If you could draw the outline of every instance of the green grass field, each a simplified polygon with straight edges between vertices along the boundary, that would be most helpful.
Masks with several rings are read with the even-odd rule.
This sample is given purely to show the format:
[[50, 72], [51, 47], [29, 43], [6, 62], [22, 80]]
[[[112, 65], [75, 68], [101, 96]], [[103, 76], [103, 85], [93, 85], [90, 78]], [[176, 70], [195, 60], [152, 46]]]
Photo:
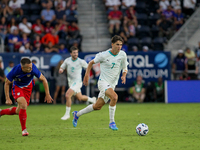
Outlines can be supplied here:
[[[30, 105], [27, 110], [28, 117], [27, 122], [27, 129], [29, 133], [29, 137], [21, 137], [21, 128], [18, 116], [2, 116], [0, 119], [0, 150], [23, 150], [27, 149], [36, 150], [101, 150], [166, 150], [164, 149], [173, 150], [200, 150], [200, 104], [160, 104], [154, 103], [146, 104], [124, 103], [118, 103], [117, 106], [115, 118], [116, 123], [119, 130], [117, 131], [113, 131], [108, 128], [109, 120], [108, 103], [102, 109], [102, 110], [94, 112], [81, 116], [79, 119], [77, 128], [72, 127], [72, 115], [70, 120], [64, 121], [60, 119], [65, 113], [65, 105], [53, 105], [49, 104], [41, 105]], [[140, 123], [146, 123], [149, 127], [149, 133], [145, 136], [138, 136], [135, 131], [136, 126]], [[72, 111], [84, 108], [87, 105], [81, 104], [79, 105], [72, 105]], [[1, 106], [1, 110], [10, 106]]]

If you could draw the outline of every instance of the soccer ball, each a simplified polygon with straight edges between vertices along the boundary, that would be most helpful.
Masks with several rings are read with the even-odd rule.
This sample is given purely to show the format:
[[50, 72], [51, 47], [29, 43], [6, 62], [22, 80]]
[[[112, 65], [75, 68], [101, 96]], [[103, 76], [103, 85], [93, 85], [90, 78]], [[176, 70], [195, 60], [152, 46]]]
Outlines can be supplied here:
[[136, 129], [136, 133], [141, 136], [143, 136], [147, 135], [147, 134], [149, 130], [147, 125], [143, 123], [141, 123], [137, 125]]

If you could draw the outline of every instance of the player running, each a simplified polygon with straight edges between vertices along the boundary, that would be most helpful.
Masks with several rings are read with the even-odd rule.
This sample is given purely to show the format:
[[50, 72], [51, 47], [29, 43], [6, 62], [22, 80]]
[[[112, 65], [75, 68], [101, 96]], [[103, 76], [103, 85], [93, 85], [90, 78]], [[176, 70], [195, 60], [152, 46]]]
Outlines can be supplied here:
[[62, 73], [65, 69], [67, 70], [67, 74], [68, 80], [69, 88], [66, 93], [66, 111], [64, 115], [61, 119], [64, 120], [66, 120], [70, 118], [71, 104], [71, 98], [74, 94], [78, 100], [81, 101], [87, 101], [93, 103], [97, 102], [95, 97], [91, 98], [85, 95], [82, 95], [81, 91], [82, 83], [82, 68], [87, 68], [88, 66], [88, 65], [85, 60], [78, 58], [78, 48], [74, 46], [73, 45], [70, 49], [70, 53], [71, 57], [65, 59], [59, 70], [59, 73]]
[[35, 76], [40, 79], [43, 83], [45, 91], [46, 96], [45, 97], [45, 102], [50, 103], [52, 103], [53, 100], [51, 96], [50, 96], [48, 84], [46, 79], [37, 68], [33, 63], [31, 63], [30, 59], [26, 58], [22, 58], [20, 64], [16, 65], [8, 74], [6, 77], [5, 85], [4, 88], [5, 90], [6, 104], [11, 106], [12, 102], [9, 96], [9, 86], [13, 81], [12, 90], [12, 94], [18, 105], [17, 107], [12, 107], [7, 109], [1, 110], [0, 108], [0, 117], [4, 115], [19, 115], [19, 119], [21, 124], [22, 132], [22, 136], [27, 136], [30, 134], [27, 132], [26, 125], [27, 115], [26, 111], [27, 107], [29, 104], [32, 91], [32, 88], [34, 85], [33, 77]]
[[77, 122], [80, 116], [87, 113], [91, 112], [94, 110], [100, 110], [104, 104], [108, 102], [109, 98], [110, 99], [109, 110], [109, 115], [110, 119], [109, 128], [113, 130], [118, 130], [117, 126], [116, 126], [114, 118], [115, 114], [117, 99], [118, 101], [118, 96], [114, 90], [118, 82], [121, 70], [123, 70], [123, 73], [121, 79], [123, 84], [127, 83], [126, 82], [127, 67], [128, 63], [127, 60], [127, 56], [125, 52], [121, 50], [123, 42], [123, 39], [119, 36], [115, 35], [111, 40], [112, 46], [112, 48], [106, 51], [98, 53], [93, 60], [90, 61], [88, 67], [86, 71], [85, 76], [83, 81], [84, 85], [88, 85], [89, 78], [89, 74], [93, 64], [100, 63], [100, 72], [101, 70], [100, 76], [98, 82], [98, 88], [100, 91], [96, 104], [92, 104], [83, 109], [79, 111], [74, 111], [73, 114], [74, 117], [73, 122], [73, 126], [75, 127], [77, 126]]

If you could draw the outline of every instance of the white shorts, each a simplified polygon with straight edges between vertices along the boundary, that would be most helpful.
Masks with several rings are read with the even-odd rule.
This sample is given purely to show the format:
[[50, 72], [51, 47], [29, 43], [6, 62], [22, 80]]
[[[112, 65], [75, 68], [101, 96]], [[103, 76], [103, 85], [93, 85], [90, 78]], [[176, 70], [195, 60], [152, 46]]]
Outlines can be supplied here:
[[102, 98], [106, 104], [109, 100], [109, 96], [108, 98], [105, 94], [105, 91], [110, 88], [112, 88], [114, 90], [115, 87], [113, 87], [105, 81], [99, 80], [98, 83], [98, 88], [100, 92], [98, 96], [98, 98]]
[[70, 89], [71, 89], [75, 92], [74, 95], [76, 95], [76, 94], [81, 92], [82, 82], [74, 82], [70, 85]]

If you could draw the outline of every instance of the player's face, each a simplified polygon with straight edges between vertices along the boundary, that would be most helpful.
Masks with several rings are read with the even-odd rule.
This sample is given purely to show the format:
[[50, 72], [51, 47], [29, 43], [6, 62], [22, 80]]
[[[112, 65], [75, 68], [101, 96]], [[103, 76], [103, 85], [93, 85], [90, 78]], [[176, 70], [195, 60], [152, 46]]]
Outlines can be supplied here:
[[121, 51], [122, 46], [122, 42], [120, 41], [115, 42], [117, 43], [112, 43], [112, 49], [115, 54], [119, 53], [120, 49]]
[[30, 73], [32, 70], [32, 63], [28, 64], [25, 64], [25, 65], [21, 67], [23, 72], [26, 73]]
[[78, 57], [78, 50], [74, 50], [70, 53], [71, 55], [73, 60], [76, 60]]

